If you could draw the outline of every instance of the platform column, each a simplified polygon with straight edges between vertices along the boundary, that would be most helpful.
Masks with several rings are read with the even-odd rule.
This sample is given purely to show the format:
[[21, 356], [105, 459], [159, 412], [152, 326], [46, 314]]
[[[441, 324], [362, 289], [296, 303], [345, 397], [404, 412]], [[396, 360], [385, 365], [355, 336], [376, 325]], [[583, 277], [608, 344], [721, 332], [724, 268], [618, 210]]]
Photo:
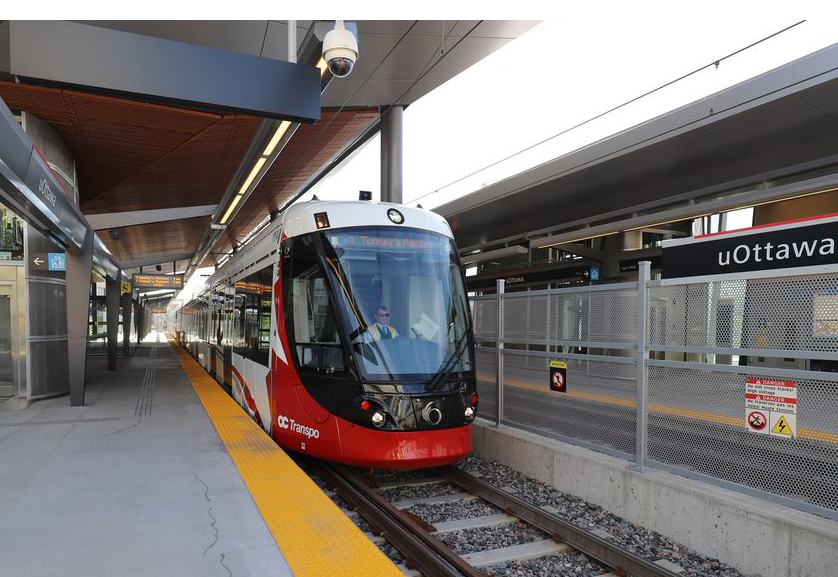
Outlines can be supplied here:
[[646, 362], [648, 358], [647, 333], [647, 323], [648, 301], [647, 291], [651, 273], [651, 261], [639, 261], [638, 266], [638, 325], [637, 358], [637, 391], [635, 468], [641, 470], [645, 469], [648, 450], [648, 366]]
[[382, 115], [381, 129], [381, 202], [402, 203], [403, 143], [403, 106], [392, 106]]
[[71, 248], [66, 255], [66, 284], [69, 378], [70, 402], [71, 406], [83, 406], [85, 395], [85, 379], [88, 325], [90, 310], [90, 285], [92, 272], [93, 232], [89, 231], [80, 249]]
[[120, 286], [119, 281], [106, 276], [106, 297], [107, 319], [107, 348], [108, 370], [115, 371], [117, 364], [117, 350], [118, 326], [120, 307], [119, 297], [120, 295]]
[[132, 313], [132, 301], [130, 293], [120, 295], [123, 321], [123, 357], [128, 357], [130, 353], [130, 333]]

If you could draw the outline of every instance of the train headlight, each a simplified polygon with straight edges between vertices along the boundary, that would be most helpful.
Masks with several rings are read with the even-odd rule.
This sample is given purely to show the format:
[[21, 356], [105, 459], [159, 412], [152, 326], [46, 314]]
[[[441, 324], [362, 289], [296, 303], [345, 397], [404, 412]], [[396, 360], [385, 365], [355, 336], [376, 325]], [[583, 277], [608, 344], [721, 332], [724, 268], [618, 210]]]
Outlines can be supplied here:
[[374, 426], [379, 427], [377, 428], [383, 427], [386, 422], [386, 418], [383, 412], [379, 411], [375, 411], [371, 417], [371, 420]]
[[470, 406], [465, 409], [464, 414], [464, 415], [466, 422], [471, 422], [474, 418], [474, 409]]
[[404, 221], [404, 217], [401, 212], [392, 208], [387, 211], [387, 215], [390, 220], [395, 224], [402, 224]]

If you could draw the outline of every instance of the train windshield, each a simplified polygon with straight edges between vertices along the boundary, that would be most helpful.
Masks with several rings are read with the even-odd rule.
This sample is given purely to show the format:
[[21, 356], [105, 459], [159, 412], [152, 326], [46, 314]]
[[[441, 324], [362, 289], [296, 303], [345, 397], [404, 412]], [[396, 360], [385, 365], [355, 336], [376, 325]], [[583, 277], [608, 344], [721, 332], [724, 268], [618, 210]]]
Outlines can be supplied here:
[[371, 380], [430, 379], [441, 372], [456, 374], [471, 370], [473, 365], [468, 334], [467, 301], [454, 242], [449, 238], [432, 232], [391, 227], [364, 227], [326, 232], [322, 236], [328, 274], [338, 296], [337, 306], [346, 322], [350, 347], [364, 378]]

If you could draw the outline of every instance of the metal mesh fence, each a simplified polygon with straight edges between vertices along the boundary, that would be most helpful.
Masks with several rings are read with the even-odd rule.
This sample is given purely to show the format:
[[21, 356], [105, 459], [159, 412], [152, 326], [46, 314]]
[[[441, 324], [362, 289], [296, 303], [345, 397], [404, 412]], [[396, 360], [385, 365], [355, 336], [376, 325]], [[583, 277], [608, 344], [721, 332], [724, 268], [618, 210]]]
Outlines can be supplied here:
[[[812, 378], [813, 372], [798, 372], [803, 378], [788, 377], [797, 384], [797, 438], [784, 438], [751, 432], [746, 427], [745, 391], [747, 378], [766, 377], [752, 373], [719, 371], [719, 366], [679, 363], [686, 366], [656, 366], [649, 366], [649, 459], [829, 509], [838, 510], [838, 420], [838, 397], [835, 393], [838, 383], [828, 378]], [[818, 377], [829, 375], [814, 373]]]
[[504, 296], [504, 338], [510, 342], [555, 341], [580, 342], [580, 346], [597, 343], [621, 343], [634, 346], [637, 339], [638, 300], [636, 285], [627, 283], [619, 285], [607, 285], [599, 290], [559, 289], [521, 293], [509, 293]]
[[[647, 340], [651, 358], [647, 360], [648, 460], [655, 465], [838, 519], [838, 374], [819, 371], [838, 359], [838, 274], [824, 274], [677, 284], [647, 283]], [[480, 416], [496, 420], [498, 386], [503, 392], [503, 423], [635, 460], [637, 417], [638, 284], [625, 284], [511, 293], [503, 296], [503, 371], [501, 383], [496, 383], [496, 348], [478, 348], [477, 363]], [[746, 427], [746, 380], [760, 377], [791, 380], [797, 393], [796, 435], [777, 436]], [[497, 342], [497, 297], [475, 297], [472, 310], [478, 340]], [[550, 359], [567, 362], [565, 393], [550, 390]]]
[[703, 283], [657, 286], [649, 287], [649, 346], [662, 345], [685, 347], [705, 347], [759, 349], [771, 354], [764, 355], [792, 357], [801, 352], [820, 353], [822, 358], [838, 357], [838, 278], [834, 275], [805, 276], [731, 280]]
[[[556, 438], [568, 438], [592, 445], [605, 452], [629, 457], [635, 447], [635, 431], [636, 365], [634, 359], [602, 357], [595, 359], [569, 358], [565, 355], [527, 351], [505, 350], [504, 355], [504, 423], [526, 428]], [[564, 360], [567, 364], [567, 392], [563, 393], [550, 390], [549, 360]]]
[[476, 352], [477, 384], [477, 389], [479, 401], [478, 406], [478, 416], [491, 420], [497, 420], [497, 372], [496, 349], [487, 347], [477, 347]]
[[493, 341], [496, 339], [497, 323], [497, 297], [493, 295], [491, 296], [477, 296], [471, 298], [472, 315], [475, 337], [478, 340], [486, 340]]

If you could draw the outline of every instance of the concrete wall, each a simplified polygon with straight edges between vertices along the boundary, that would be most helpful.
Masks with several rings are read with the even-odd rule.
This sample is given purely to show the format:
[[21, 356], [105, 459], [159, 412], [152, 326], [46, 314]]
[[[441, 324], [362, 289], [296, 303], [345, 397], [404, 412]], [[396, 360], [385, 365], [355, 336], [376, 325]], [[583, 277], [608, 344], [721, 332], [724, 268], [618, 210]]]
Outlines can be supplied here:
[[705, 555], [718, 558], [748, 574], [758, 573], [764, 577], [820, 577], [838, 574], [838, 523], [830, 520], [665, 472], [653, 470], [639, 472], [628, 469], [630, 462], [505, 426], [497, 428], [479, 419], [473, 427], [473, 451], [482, 458], [505, 464], [527, 475], [599, 505], [617, 515], [676, 540]]

